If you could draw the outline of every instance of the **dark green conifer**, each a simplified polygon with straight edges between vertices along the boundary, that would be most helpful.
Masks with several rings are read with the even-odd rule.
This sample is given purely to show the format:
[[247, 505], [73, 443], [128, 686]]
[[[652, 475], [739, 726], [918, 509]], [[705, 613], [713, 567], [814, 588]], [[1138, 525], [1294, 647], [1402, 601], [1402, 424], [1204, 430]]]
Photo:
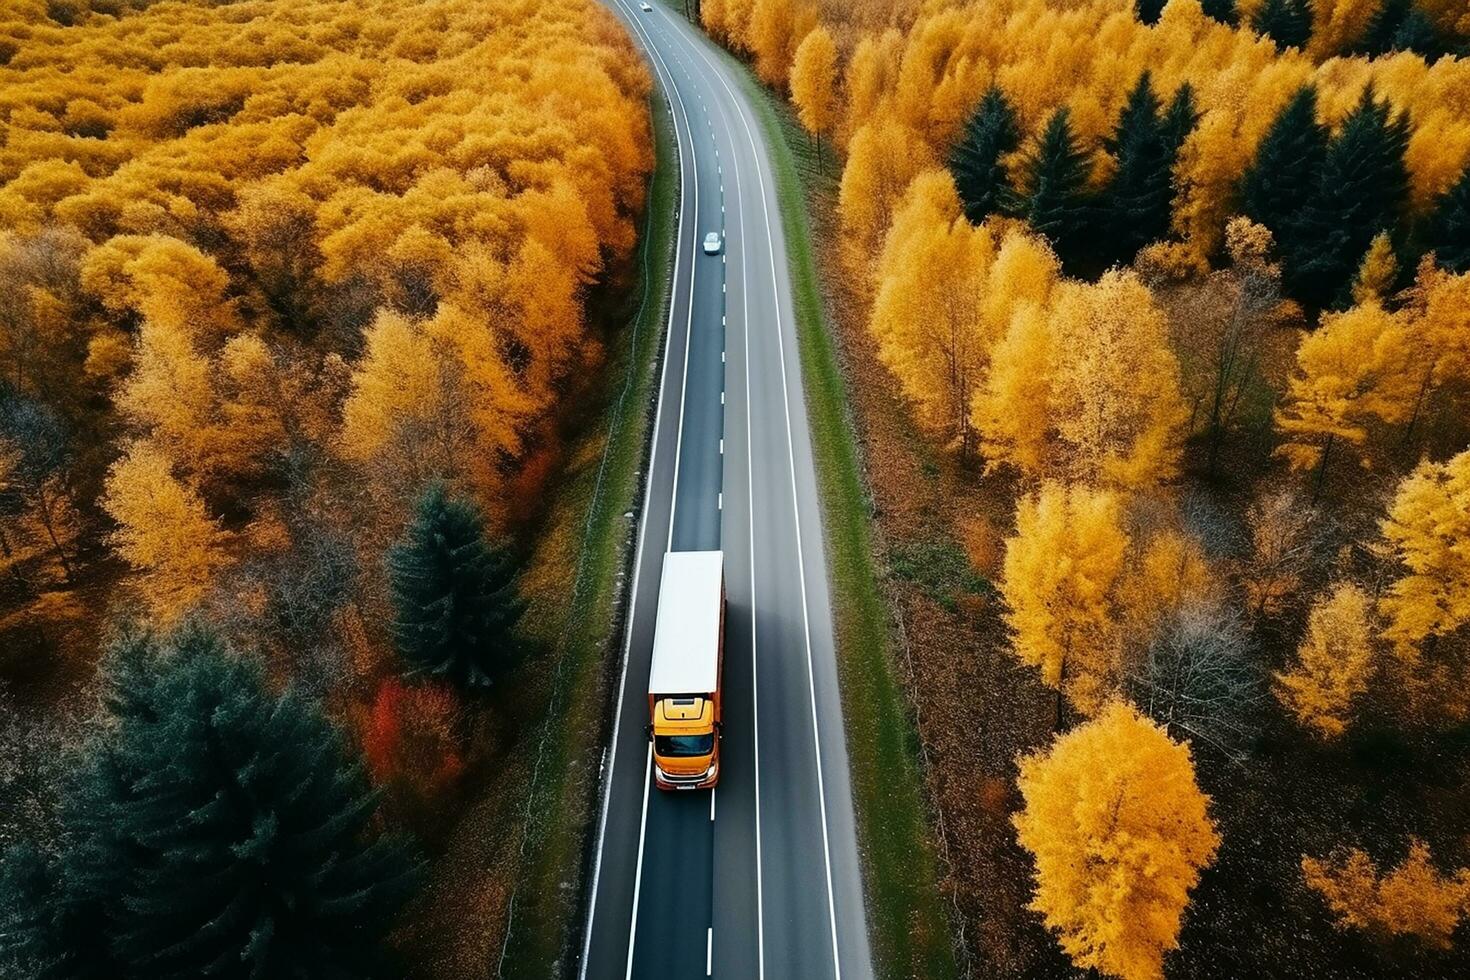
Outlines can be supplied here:
[[1135, 7], [1136, 15], [1140, 22], [1149, 25], [1156, 24], [1159, 20], [1167, 0], [1135, 0]]
[[1291, 239], [1284, 252], [1283, 280], [1287, 293], [1314, 307], [1347, 302], [1353, 277], [1374, 237], [1382, 231], [1396, 232], [1407, 206], [1410, 184], [1405, 158], [1409, 136], [1407, 116], [1394, 113], [1389, 105], [1376, 99], [1370, 85], [1328, 146], [1314, 192], [1296, 219]]
[[1242, 207], [1246, 216], [1270, 229], [1279, 247], [1285, 249], [1290, 245], [1298, 216], [1315, 190], [1329, 140], [1328, 130], [1316, 119], [1316, 89], [1309, 85], [1301, 88], [1278, 114], [1261, 140], [1254, 162], [1244, 175], [1242, 183]]
[[1426, 246], [1435, 252], [1439, 265], [1452, 272], [1461, 273], [1470, 272], [1470, 166], [1467, 166], [1455, 184], [1436, 201], [1428, 223]]
[[1001, 159], [1019, 146], [1020, 134], [1014, 110], [999, 87], [992, 85], [971, 115], [960, 138], [950, 154], [949, 164], [966, 216], [972, 223], [980, 224], [992, 213], [1004, 213], [1014, 209], [1016, 200]]
[[1252, 26], [1256, 32], [1272, 39], [1280, 49], [1293, 48], [1304, 49], [1310, 37], [1312, 25], [1310, 4], [1305, 0], [1265, 0], [1254, 16]]
[[1088, 154], [1080, 147], [1071, 127], [1068, 110], [1062, 107], [1052, 115], [1037, 145], [1027, 156], [1023, 165], [1022, 211], [1032, 228], [1049, 240], [1064, 264], [1071, 266], [1094, 259], [1097, 255], [1092, 241], [1095, 205], [1088, 187], [1091, 165]]
[[1238, 13], [1235, 0], [1203, 0], [1202, 9], [1205, 15], [1221, 23], [1235, 27], [1238, 23]]
[[515, 565], [508, 551], [488, 544], [482, 515], [471, 503], [450, 499], [443, 485], [436, 483], [421, 497], [415, 518], [404, 536], [388, 553], [388, 566], [396, 613], [392, 634], [410, 675], [426, 675], [451, 681], [462, 688], [488, 686], [518, 659], [519, 645], [514, 630], [525, 608], [517, 589]]
[[21, 963], [43, 978], [121, 977], [125, 980], [270, 977], [335, 980], [395, 975], [382, 941], [414, 885], [418, 870], [404, 842], [372, 831], [376, 799], [341, 735], [312, 702], [295, 692], [273, 693], [258, 663], [232, 654], [207, 630], [189, 627], [165, 644], [134, 636], [112, 655], [107, 702], [113, 718], [87, 752], [63, 803], [64, 848], [55, 860], [21, 850], [7, 857], [0, 904], [0, 963]]
[[1174, 165], [1183, 142], [1195, 123], [1192, 90], [1182, 85], [1165, 113], [1153, 89], [1146, 70], [1130, 93], [1106, 147], [1115, 155], [1116, 167], [1104, 197], [1108, 224], [1105, 237], [1109, 259], [1127, 262], [1142, 246], [1165, 238], [1170, 231]]

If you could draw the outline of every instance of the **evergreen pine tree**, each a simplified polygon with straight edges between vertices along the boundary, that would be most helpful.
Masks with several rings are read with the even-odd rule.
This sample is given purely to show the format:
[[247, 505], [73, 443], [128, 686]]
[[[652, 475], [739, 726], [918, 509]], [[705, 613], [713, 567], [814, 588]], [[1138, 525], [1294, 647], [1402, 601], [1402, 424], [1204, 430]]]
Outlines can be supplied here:
[[1135, 9], [1138, 20], [1142, 23], [1150, 25], [1156, 24], [1159, 20], [1167, 0], [1135, 0]]
[[1442, 36], [1434, 23], [1426, 13], [1416, 6], [1411, 6], [1394, 32], [1390, 45], [1390, 50], [1417, 53], [1427, 61], [1433, 61], [1446, 54], [1455, 53]]
[[1071, 266], [1095, 258], [1095, 249], [1091, 248], [1094, 202], [1087, 186], [1091, 168], [1088, 154], [1080, 148], [1071, 127], [1068, 110], [1061, 107], [1052, 115], [1037, 145], [1027, 156], [1023, 165], [1022, 211], [1032, 228], [1049, 240], [1064, 264]]
[[1447, 270], [1456, 273], [1470, 272], [1470, 165], [1466, 166], [1456, 183], [1437, 200], [1428, 222], [1426, 246], [1435, 252], [1438, 264]]
[[1278, 114], [1261, 140], [1254, 162], [1244, 175], [1242, 183], [1242, 204], [1244, 213], [1254, 221], [1270, 229], [1279, 247], [1284, 251], [1292, 244], [1298, 216], [1315, 189], [1329, 140], [1328, 130], [1316, 118], [1316, 88], [1308, 85], [1301, 88]]
[[992, 85], [971, 115], [959, 140], [951, 152], [949, 166], [967, 217], [972, 223], [980, 224], [992, 213], [1004, 213], [1015, 208], [1014, 196], [1001, 158], [1019, 146], [1020, 134], [1014, 110], [999, 87]]
[[515, 661], [519, 649], [514, 629], [525, 608], [518, 594], [514, 564], [510, 553], [487, 544], [483, 517], [471, 503], [449, 499], [443, 484], [435, 484], [421, 497], [415, 518], [403, 539], [389, 551], [388, 564], [396, 612], [392, 635], [410, 673], [448, 679], [463, 688], [488, 686]]
[[1289, 294], [1315, 307], [1348, 302], [1353, 275], [1378, 232], [1395, 232], [1409, 200], [1409, 178], [1405, 158], [1409, 136], [1408, 119], [1376, 99], [1370, 85], [1328, 146], [1314, 192], [1296, 220], [1291, 242], [1284, 251], [1283, 282]]
[[1182, 85], [1166, 113], [1162, 111], [1148, 74], [1145, 70], [1127, 100], [1114, 133], [1106, 143], [1118, 163], [1104, 197], [1110, 223], [1107, 236], [1112, 260], [1127, 261], [1143, 246], [1166, 237], [1170, 228], [1174, 167], [1180, 147], [1195, 123], [1192, 90]]
[[[113, 656], [108, 702], [114, 719], [93, 744], [61, 807], [66, 846], [54, 862], [15, 851], [7, 859], [0, 905], [0, 936], [12, 936], [10, 954], [50, 977], [188, 978], [201, 977], [361, 978], [392, 975], [381, 941], [413, 887], [418, 871], [402, 841], [370, 832], [376, 800], [359, 765], [350, 760], [343, 738], [314, 704], [295, 692], [272, 693], [258, 663], [233, 655], [207, 630], [187, 628], [165, 645], [134, 638]], [[73, 962], [58, 963], [54, 950], [73, 948]], [[16, 909], [17, 897], [28, 901], [30, 913]]]
[[1162, 119], [1162, 129], [1165, 148], [1171, 169], [1176, 162], [1184, 143], [1199, 121], [1200, 115], [1196, 106], [1193, 88], [1187, 81], [1180, 85]]
[[1305, 0], [1265, 0], [1256, 13], [1251, 25], [1256, 32], [1272, 39], [1279, 48], [1293, 48], [1304, 49], [1310, 37], [1312, 25], [1310, 4]]
[[1219, 22], [1234, 27], [1238, 22], [1238, 13], [1235, 0], [1203, 0], [1202, 9], [1205, 15]]

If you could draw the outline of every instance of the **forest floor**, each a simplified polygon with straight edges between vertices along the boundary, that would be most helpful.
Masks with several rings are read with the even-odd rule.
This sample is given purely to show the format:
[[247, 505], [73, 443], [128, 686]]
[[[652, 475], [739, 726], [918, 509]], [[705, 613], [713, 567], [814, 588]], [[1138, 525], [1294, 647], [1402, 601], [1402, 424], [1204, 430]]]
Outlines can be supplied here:
[[432, 860], [428, 887], [410, 916], [404, 944], [416, 978], [558, 977], [576, 930], [587, 832], [596, 817], [598, 778], [611, 678], [615, 678], [628, 566], [639, 497], [667, 306], [678, 188], [678, 168], [666, 106], [656, 93], [650, 100], [657, 153], [642, 240], [634, 262], [599, 290], [588, 304], [593, 316], [603, 309], [607, 351], [595, 374], [599, 382], [578, 425], [569, 433], [563, 472], [550, 481], [551, 492], [523, 582], [531, 606], [524, 619], [542, 650], [491, 707], [512, 717], [509, 736], [476, 763], [456, 821]]

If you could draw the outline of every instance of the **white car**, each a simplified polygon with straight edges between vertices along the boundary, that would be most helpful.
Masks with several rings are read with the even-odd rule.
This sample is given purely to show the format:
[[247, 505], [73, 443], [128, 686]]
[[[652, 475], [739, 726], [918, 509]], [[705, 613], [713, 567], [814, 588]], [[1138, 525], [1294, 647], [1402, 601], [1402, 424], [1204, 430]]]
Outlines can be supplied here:
[[703, 250], [706, 255], [715, 255], [720, 253], [722, 248], [722, 242], [721, 235], [717, 232], [710, 232], [705, 237], [703, 243]]
[[641, 10], [646, 13], [648, 12], [652, 12], [652, 6], [647, 2], [641, 2], [639, 5]]

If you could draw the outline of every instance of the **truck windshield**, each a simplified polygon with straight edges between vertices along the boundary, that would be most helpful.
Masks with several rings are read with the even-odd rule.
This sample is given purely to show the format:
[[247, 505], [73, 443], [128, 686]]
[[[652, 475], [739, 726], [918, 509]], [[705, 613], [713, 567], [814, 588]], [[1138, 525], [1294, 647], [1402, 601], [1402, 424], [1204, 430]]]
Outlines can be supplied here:
[[656, 735], [655, 740], [655, 753], [662, 757], [680, 757], [709, 755], [713, 750], [714, 733], [695, 735]]

